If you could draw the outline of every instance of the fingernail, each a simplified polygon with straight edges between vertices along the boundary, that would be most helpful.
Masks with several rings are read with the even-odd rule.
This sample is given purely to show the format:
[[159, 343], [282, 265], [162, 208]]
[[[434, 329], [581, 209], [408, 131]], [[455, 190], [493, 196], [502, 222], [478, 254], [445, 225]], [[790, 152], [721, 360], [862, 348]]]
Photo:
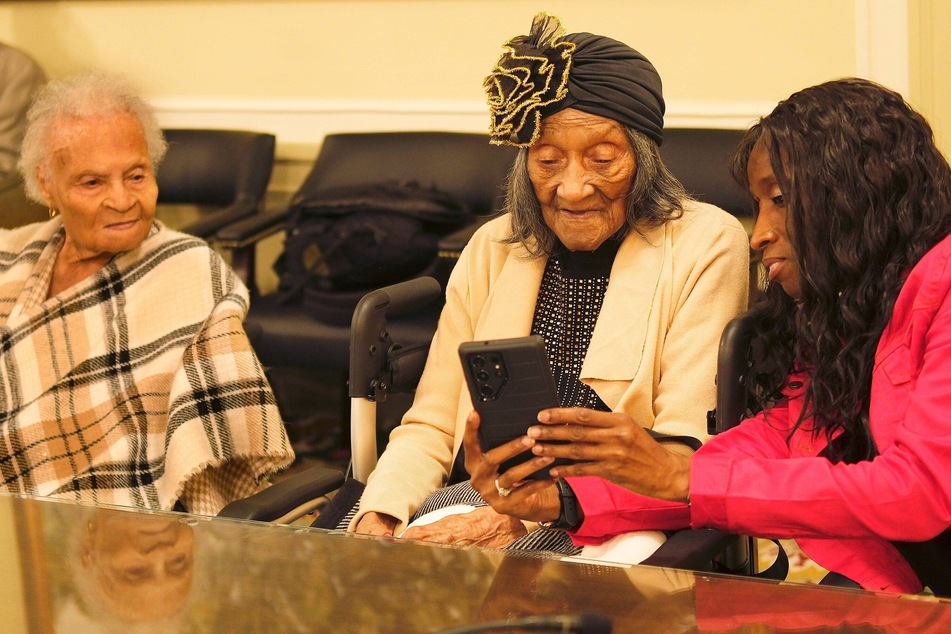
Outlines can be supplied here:
[[527, 436], [531, 437], [532, 438], [536, 438], [540, 436], [540, 427], [536, 427], [532, 426], [534, 427], [529, 427], [527, 431]]
[[522, 442], [523, 446], [529, 447], [535, 445], [535, 440], [532, 438], [527, 437], [523, 437]]

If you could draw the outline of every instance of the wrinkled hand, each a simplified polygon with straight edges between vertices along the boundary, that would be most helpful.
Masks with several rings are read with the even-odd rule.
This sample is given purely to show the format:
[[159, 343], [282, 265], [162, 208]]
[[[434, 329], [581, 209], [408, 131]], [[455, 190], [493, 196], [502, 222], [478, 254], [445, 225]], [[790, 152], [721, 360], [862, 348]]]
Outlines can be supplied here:
[[359, 521], [354, 530], [357, 533], [391, 537], [398, 522], [397, 518], [375, 512], [367, 512]]
[[516, 539], [526, 534], [527, 530], [520, 520], [510, 516], [497, 514], [491, 507], [480, 507], [470, 512], [448, 516], [430, 524], [410, 528], [401, 535], [402, 538], [448, 544], [472, 545], [491, 548], [504, 548]]
[[[575, 459], [579, 464], [559, 466], [551, 470], [552, 477], [599, 476], [643, 495], [671, 501], [686, 501], [688, 496], [690, 464], [690, 457], [669, 449], [656, 441], [639, 425], [627, 415], [620, 413], [602, 412], [581, 408], [556, 408], [541, 411], [538, 418], [541, 424], [529, 428], [528, 437], [536, 442], [531, 449], [537, 456]], [[555, 444], [549, 441], [567, 441], [567, 444]]]
[[[470, 476], [472, 486], [496, 512], [530, 521], [551, 521], [558, 518], [561, 504], [557, 489], [552, 479], [527, 479], [529, 475], [551, 464], [553, 459], [545, 456], [535, 457], [500, 474], [499, 467], [503, 462], [531, 449], [535, 441], [527, 437], [518, 438], [484, 453], [478, 439], [479, 415], [474, 411], [468, 416], [463, 442], [465, 453], [465, 466]], [[511, 493], [503, 498], [499, 495], [496, 483], [502, 488], [511, 489]]]

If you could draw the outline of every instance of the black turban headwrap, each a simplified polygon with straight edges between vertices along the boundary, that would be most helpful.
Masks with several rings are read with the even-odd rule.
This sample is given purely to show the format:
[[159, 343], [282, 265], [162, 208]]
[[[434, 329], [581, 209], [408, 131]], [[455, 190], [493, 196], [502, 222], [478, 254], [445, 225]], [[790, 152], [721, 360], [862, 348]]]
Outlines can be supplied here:
[[538, 140], [541, 119], [566, 108], [571, 108], [611, 119], [643, 133], [660, 145], [663, 137], [663, 120], [665, 109], [661, 80], [655, 68], [642, 54], [623, 43], [607, 37], [585, 33], [563, 35], [564, 29], [556, 17], [539, 13], [534, 20], [529, 35], [512, 38], [505, 45], [505, 51], [484, 83], [492, 118], [490, 129], [491, 143], [528, 147]]

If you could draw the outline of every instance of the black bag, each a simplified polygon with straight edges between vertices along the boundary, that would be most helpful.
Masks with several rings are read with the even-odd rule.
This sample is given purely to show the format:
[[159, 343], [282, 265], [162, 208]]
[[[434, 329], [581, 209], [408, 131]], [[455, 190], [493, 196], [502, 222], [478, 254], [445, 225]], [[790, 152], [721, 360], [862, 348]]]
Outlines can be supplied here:
[[284, 251], [274, 267], [280, 277], [279, 290], [284, 302], [302, 302], [318, 319], [348, 326], [353, 309], [361, 296], [370, 290], [425, 274], [437, 259], [439, 239], [470, 221], [472, 216], [468, 209], [446, 193], [411, 182], [387, 182], [336, 187], [296, 199], [292, 202], [288, 220]]

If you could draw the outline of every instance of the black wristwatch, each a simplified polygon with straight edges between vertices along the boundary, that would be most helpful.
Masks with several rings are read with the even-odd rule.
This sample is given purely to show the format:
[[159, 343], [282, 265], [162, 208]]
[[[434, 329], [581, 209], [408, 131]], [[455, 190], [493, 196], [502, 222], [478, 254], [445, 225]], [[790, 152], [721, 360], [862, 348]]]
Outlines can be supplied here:
[[575, 493], [564, 479], [559, 479], [555, 481], [559, 491], [560, 504], [561, 506], [558, 519], [554, 521], [544, 521], [538, 523], [542, 528], [552, 528], [573, 530], [579, 527], [583, 521], [583, 512], [579, 504]]

